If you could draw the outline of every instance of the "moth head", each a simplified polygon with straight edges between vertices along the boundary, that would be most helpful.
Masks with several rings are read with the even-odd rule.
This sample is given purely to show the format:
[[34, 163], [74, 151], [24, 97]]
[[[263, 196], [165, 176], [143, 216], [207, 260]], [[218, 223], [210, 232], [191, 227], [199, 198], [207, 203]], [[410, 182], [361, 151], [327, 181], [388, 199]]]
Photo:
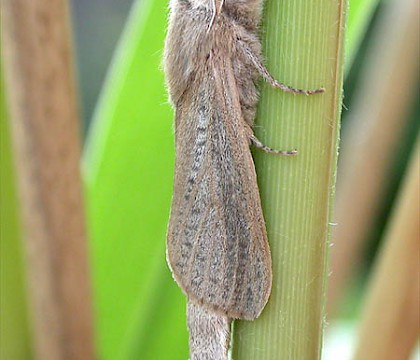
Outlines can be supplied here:
[[[248, 21], [252, 19], [252, 20], [258, 23], [261, 16], [262, 8], [263, 1], [259, 0], [189, 0], [190, 3], [193, 8], [204, 8], [211, 12], [215, 11], [218, 13], [223, 12], [224, 10], [234, 14], [241, 23], [241, 17], [246, 17]], [[177, 0], [180, 1], [186, 1], [184, 0]]]
[[224, 0], [224, 4], [229, 7], [235, 7], [249, 13], [260, 13], [262, 8], [263, 1], [259, 0]]

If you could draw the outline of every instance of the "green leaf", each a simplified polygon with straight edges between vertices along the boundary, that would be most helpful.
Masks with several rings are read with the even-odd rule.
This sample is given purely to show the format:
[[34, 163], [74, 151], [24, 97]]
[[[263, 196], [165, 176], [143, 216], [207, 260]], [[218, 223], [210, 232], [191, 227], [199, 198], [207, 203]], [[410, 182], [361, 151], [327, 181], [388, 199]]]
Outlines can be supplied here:
[[0, 359], [24, 360], [31, 359], [32, 352], [27, 307], [27, 296], [24, 271], [24, 259], [22, 245], [21, 227], [12, 151], [12, 147], [8, 113], [6, 107], [4, 84], [2, 75], [0, 85], [0, 161], [1, 165], [0, 180], [0, 287]]
[[361, 43], [368, 29], [372, 19], [372, 17], [380, 1], [381, 0], [349, 0], [349, 8], [347, 20], [348, 24], [348, 30], [346, 36], [345, 59], [345, 69], [347, 73], [353, 63], [354, 59], [356, 56]]
[[172, 123], [172, 112], [168, 103], [160, 64], [166, 26], [167, 0], [143, 0], [135, 3], [116, 53], [94, 116], [94, 122], [87, 139], [83, 162], [93, 269], [94, 303], [100, 359], [185, 359], [187, 355], [187, 336], [185, 326], [185, 299], [172, 279], [165, 261], [165, 237], [172, 191], [174, 149]]

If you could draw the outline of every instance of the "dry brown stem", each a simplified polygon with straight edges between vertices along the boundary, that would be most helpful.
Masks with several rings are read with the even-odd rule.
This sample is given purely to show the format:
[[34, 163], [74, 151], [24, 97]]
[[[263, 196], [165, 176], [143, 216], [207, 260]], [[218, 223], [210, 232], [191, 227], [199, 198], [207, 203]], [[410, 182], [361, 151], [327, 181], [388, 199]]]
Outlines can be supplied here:
[[418, 338], [420, 330], [420, 263], [419, 259], [420, 251], [420, 138], [419, 138], [394, 215], [387, 232], [384, 245], [378, 259], [374, 273], [370, 282], [369, 291], [363, 311], [361, 327], [359, 333], [359, 342], [355, 358], [357, 360], [391, 360], [408, 359]]
[[333, 232], [333, 246], [331, 252], [331, 274], [328, 289], [328, 314], [334, 315], [336, 304], [353, 268], [357, 265], [363, 243], [372, 225], [386, 182], [386, 175], [404, 125], [403, 120], [408, 106], [411, 102], [414, 86], [417, 82], [419, 45], [419, 12], [417, 0], [392, 1], [377, 30], [369, 62], [352, 113], [347, 121], [350, 127], [344, 135], [340, 157], [337, 188], [337, 195], [334, 220], [337, 224]]
[[67, 1], [62, 0], [3, 0], [1, 4], [2, 39], [7, 95], [10, 109], [12, 132], [24, 229], [24, 240], [27, 256], [26, 264], [28, 277], [36, 357], [43, 360], [78, 359], [93, 359], [93, 344], [90, 295], [81, 181], [79, 169], [80, 149], [78, 121], [69, 26], [69, 14]]

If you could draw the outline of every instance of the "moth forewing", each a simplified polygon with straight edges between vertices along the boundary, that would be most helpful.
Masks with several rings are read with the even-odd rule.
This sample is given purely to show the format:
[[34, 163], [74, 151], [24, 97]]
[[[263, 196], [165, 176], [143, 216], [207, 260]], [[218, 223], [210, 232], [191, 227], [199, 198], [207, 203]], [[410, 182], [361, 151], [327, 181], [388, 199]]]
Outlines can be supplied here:
[[[249, 150], [249, 127], [243, 119], [231, 61], [214, 58], [211, 63], [214, 77], [204, 73], [197, 86], [192, 86], [183, 96], [190, 98], [189, 107], [177, 112], [176, 131], [186, 138], [177, 140], [175, 183], [167, 246], [168, 260], [176, 280], [188, 297], [196, 302], [232, 318], [254, 319], [260, 314], [268, 299], [271, 287], [271, 261], [252, 157]], [[207, 83], [212, 79], [214, 86], [209, 91]]]

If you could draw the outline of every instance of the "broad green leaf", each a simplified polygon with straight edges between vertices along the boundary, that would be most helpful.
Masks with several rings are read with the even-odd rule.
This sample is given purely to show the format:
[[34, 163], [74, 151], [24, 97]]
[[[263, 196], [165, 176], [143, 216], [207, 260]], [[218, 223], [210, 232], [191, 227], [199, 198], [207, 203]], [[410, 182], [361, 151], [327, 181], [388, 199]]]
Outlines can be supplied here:
[[184, 316], [185, 302], [184, 297], [172, 279], [165, 261], [165, 236], [172, 190], [174, 146], [172, 124], [172, 112], [167, 100], [161, 64], [162, 51], [166, 26], [167, 10], [167, 0], [142, 0], [135, 3], [118, 47], [94, 116], [94, 121], [87, 140], [83, 162], [87, 202], [93, 273], [95, 314], [97, 330], [97, 341], [101, 360], [128, 359], [185, 359], [187, 355], [187, 341]]
[[345, 56], [345, 69], [347, 73], [350, 68], [357, 53], [360, 45], [371, 22], [372, 17], [376, 8], [381, 0], [349, 0], [349, 8], [347, 21], [348, 23], [348, 30], [346, 35]]

